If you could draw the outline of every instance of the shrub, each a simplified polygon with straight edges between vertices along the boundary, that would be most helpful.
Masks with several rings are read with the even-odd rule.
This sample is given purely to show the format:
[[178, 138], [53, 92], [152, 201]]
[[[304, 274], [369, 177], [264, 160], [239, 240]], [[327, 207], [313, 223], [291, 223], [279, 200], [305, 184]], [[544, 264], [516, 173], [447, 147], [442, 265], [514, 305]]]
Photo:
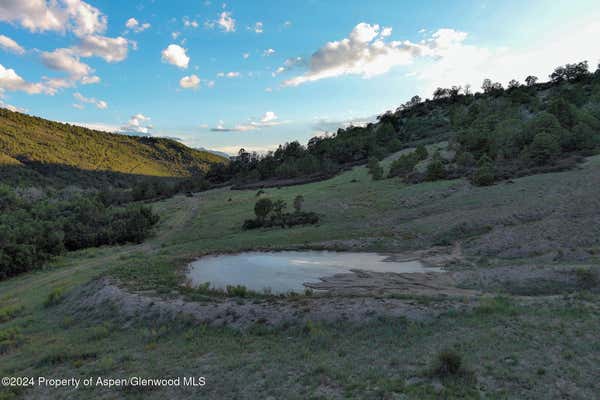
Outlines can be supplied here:
[[368, 165], [367, 166], [369, 174], [372, 176], [373, 180], [380, 180], [383, 176], [383, 169], [376, 158], [375, 157], [371, 157], [368, 161]]
[[427, 167], [425, 179], [428, 181], [433, 181], [443, 179], [446, 177], [446, 171], [444, 167], [443, 161], [439, 151], [436, 151], [430, 163]]
[[434, 376], [443, 377], [456, 376], [462, 373], [464, 367], [462, 357], [459, 353], [454, 350], [450, 349], [446, 349], [439, 352], [436, 357], [433, 363], [431, 372]]
[[246, 297], [249, 293], [246, 287], [242, 285], [227, 285], [226, 287], [226, 291], [229, 296], [242, 297]]
[[557, 137], [549, 133], [541, 132], [536, 135], [527, 150], [528, 155], [531, 161], [538, 165], [543, 165], [551, 163], [560, 153], [560, 146]]
[[420, 160], [420, 156], [415, 151], [408, 154], [401, 155], [398, 159], [392, 162], [389, 173], [389, 177], [403, 176], [413, 171], [414, 167], [417, 165]]
[[256, 217], [260, 220], [264, 220], [271, 211], [272, 211], [273, 207], [273, 202], [268, 198], [262, 198], [257, 201], [255, 205], [254, 210]]
[[64, 296], [64, 289], [62, 288], [54, 288], [49, 294], [44, 302], [44, 306], [46, 307], [50, 307], [58, 304], [63, 300]]
[[490, 158], [485, 154], [479, 162], [479, 166], [473, 176], [473, 183], [478, 186], [488, 186], [493, 184], [495, 179], [495, 174], [493, 164]]

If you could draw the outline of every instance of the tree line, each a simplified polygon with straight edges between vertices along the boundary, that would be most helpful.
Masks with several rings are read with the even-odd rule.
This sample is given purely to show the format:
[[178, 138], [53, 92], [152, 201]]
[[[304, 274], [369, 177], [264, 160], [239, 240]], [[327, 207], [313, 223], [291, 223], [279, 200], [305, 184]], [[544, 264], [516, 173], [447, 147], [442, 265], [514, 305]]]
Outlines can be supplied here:
[[158, 216], [147, 206], [133, 204], [122, 207], [116, 207], [105, 204], [96, 194], [77, 194], [65, 199], [51, 197], [32, 200], [22, 198], [10, 187], [0, 185], [0, 280], [38, 268], [54, 257], [69, 251], [98, 246], [142, 242], [150, 233], [152, 228], [158, 221]]
[[377, 170], [375, 163], [387, 155], [402, 149], [447, 140], [453, 157], [449, 160], [434, 152], [426, 156], [429, 160], [428, 170], [420, 173], [414, 171], [415, 165], [424, 160], [423, 147], [417, 154], [401, 157], [392, 167], [391, 176], [398, 176], [410, 182], [465, 176], [477, 184], [490, 184], [499, 179], [522, 174], [535, 173], [551, 167], [572, 165], [567, 159], [592, 152], [600, 146], [600, 66], [594, 73], [590, 72], [587, 61], [556, 67], [548, 82], [539, 83], [536, 76], [528, 75], [522, 83], [512, 79], [505, 88], [501, 83], [485, 79], [479, 92], [474, 93], [469, 85], [435, 89], [431, 100], [414, 96], [395, 110], [379, 115], [376, 123], [337, 129], [336, 134], [313, 137], [305, 146], [296, 141], [280, 145], [278, 149], [263, 155], [248, 152], [243, 149], [227, 164], [214, 164], [207, 173], [206, 178], [211, 183], [234, 182], [253, 182], [272, 179], [295, 178], [321, 174], [327, 176], [345, 166], [369, 161], [369, 170]]

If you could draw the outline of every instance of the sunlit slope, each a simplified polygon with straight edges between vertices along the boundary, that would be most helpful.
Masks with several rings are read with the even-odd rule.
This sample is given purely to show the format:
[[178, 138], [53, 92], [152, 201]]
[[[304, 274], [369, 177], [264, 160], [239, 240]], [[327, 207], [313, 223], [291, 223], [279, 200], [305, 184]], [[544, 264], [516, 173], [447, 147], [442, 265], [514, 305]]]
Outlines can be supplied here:
[[172, 139], [129, 136], [92, 130], [86, 128], [51, 121], [0, 108], [0, 168], [9, 166], [34, 169], [38, 171], [43, 170], [44, 176], [52, 176], [53, 168], [60, 169], [69, 168], [87, 171], [109, 171], [118, 173], [166, 177], [180, 177], [189, 176], [207, 170], [211, 163], [227, 161], [222, 157], [205, 151], [192, 149]]

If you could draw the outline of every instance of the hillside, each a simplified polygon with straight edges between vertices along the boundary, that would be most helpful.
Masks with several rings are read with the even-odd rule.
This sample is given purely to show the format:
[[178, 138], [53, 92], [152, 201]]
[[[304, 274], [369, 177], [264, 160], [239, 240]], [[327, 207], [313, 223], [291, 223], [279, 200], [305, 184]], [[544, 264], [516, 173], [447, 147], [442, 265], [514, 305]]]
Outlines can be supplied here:
[[93, 186], [101, 182], [106, 183], [117, 184], [139, 176], [168, 177], [185, 177], [204, 173], [212, 163], [227, 162], [225, 158], [206, 151], [192, 149], [172, 139], [129, 136], [92, 130], [86, 128], [51, 121], [0, 108], [0, 181], [11, 184], [18, 182], [70, 184], [76, 182], [84, 186]]
[[481, 184], [490, 184], [508, 178], [570, 168], [583, 157], [595, 153], [600, 146], [600, 68], [591, 73], [586, 62], [557, 67], [548, 82], [537, 83], [538, 77], [528, 76], [523, 84], [513, 79], [505, 89], [500, 83], [485, 80], [480, 92], [458, 86], [436, 89], [430, 100], [416, 96], [396, 109], [381, 114], [373, 124], [338, 129], [334, 134], [312, 137], [305, 146], [296, 141], [282, 145], [275, 152], [262, 156], [252, 153], [242, 153], [229, 164], [210, 170], [208, 176], [213, 182], [233, 179], [236, 183], [243, 183], [304, 178], [319, 174], [326, 177], [351, 165], [364, 164], [370, 159], [380, 160], [394, 152], [419, 145], [448, 141], [447, 154], [429, 154], [436, 171], [419, 171], [415, 168], [421, 155], [409, 155], [399, 160], [390, 175], [413, 183], [445, 177], [466, 177]]

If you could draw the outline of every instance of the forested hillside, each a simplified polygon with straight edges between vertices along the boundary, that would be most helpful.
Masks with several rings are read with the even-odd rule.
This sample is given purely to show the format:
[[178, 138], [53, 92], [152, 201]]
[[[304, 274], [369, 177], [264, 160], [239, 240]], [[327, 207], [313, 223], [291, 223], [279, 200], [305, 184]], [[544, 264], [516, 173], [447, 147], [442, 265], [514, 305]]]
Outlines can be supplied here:
[[[572, 167], [583, 156], [597, 151], [600, 145], [600, 69], [590, 72], [587, 61], [555, 68], [548, 82], [539, 83], [536, 76], [526, 76], [524, 84], [513, 79], [506, 88], [486, 78], [480, 91], [476, 93], [469, 87], [438, 88], [430, 99], [422, 100], [418, 95], [393, 111], [389, 111], [379, 116], [378, 121], [363, 127], [353, 126], [339, 130], [333, 134], [313, 138], [304, 146], [297, 142], [287, 143], [273, 152], [263, 156], [243, 151], [228, 165], [215, 165], [208, 173], [208, 178], [213, 181], [232, 180], [239, 183], [296, 178], [320, 174], [328, 175], [348, 165], [369, 161], [373, 171], [378, 171], [377, 161], [389, 154], [419, 145], [447, 141], [448, 145], [445, 151], [432, 154], [423, 153], [424, 149], [401, 157], [392, 167], [392, 175], [413, 182], [463, 176], [470, 178], [475, 184], [488, 185], [500, 179]], [[416, 168], [423, 161], [427, 166], [427, 170]], [[373, 176], [382, 179], [377, 172]]]
[[192, 149], [174, 140], [162, 138], [128, 136], [97, 131], [77, 126], [55, 122], [0, 108], [0, 181], [9, 184], [28, 184], [51, 183], [63, 185], [76, 183], [81, 186], [130, 186], [132, 179], [141, 176], [166, 177], [185, 177], [202, 174], [208, 169], [211, 163], [226, 162], [224, 158], [209, 152]]

